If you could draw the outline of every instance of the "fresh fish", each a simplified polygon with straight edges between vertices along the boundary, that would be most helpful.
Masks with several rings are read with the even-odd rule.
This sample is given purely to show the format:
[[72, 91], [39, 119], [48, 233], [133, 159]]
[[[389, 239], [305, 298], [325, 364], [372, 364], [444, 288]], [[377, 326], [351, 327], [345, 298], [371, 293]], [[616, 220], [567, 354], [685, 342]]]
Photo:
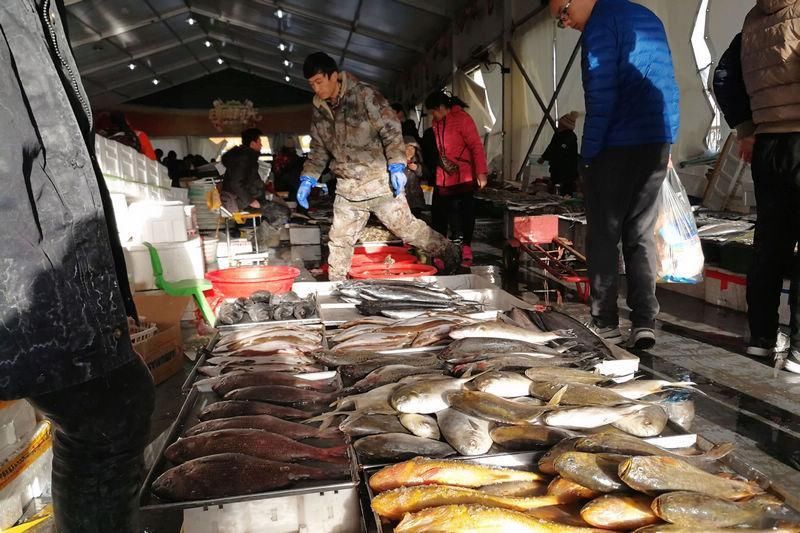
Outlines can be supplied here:
[[583, 370], [573, 368], [553, 367], [544, 367], [526, 370], [525, 374], [531, 381], [539, 381], [567, 383], [580, 383], [590, 385], [594, 385], [609, 380], [606, 376]]
[[486, 420], [468, 415], [454, 409], [448, 408], [436, 413], [438, 423], [443, 437], [461, 456], [474, 456], [488, 453], [494, 443], [489, 434], [490, 423]]
[[516, 340], [500, 338], [473, 338], [469, 337], [453, 341], [440, 353], [440, 358], [448, 362], [470, 361], [474, 358], [479, 358], [488, 353], [497, 355], [506, 354], [541, 354], [557, 356], [561, 355], [559, 351], [538, 344]]
[[476, 390], [497, 396], [507, 398], [523, 397], [528, 395], [531, 383], [529, 379], [517, 373], [511, 372], [489, 372], [473, 380], [472, 385]]
[[261, 364], [270, 365], [280, 364], [283, 365], [313, 365], [317, 362], [312, 358], [302, 354], [265, 354], [260, 357], [257, 353], [252, 356], [243, 356], [237, 355], [213, 357], [208, 359], [206, 363], [224, 366], [228, 365], [249, 366], [256, 366]]
[[514, 307], [508, 314], [511, 319], [518, 324], [522, 328], [534, 331], [541, 331], [541, 328], [535, 325], [526, 312], [520, 308]]
[[272, 320], [272, 311], [268, 303], [258, 302], [251, 302], [244, 307], [244, 310], [251, 322], [266, 322]]
[[403, 427], [415, 436], [437, 440], [441, 438], [439, 426], [434, 418], [427, 415], [404, 413], [399, 416], [399, 421]]
[[330, 391], [334, 389], [336, 381], [335, 377], [329, 379], [319, 380], [306, 379], [286, 373], [274, 372], [255, 372], [251, 373], [229, 374], [221, 377], [216, 380], [212, 388], [215, 393], [222, 396], [233, 390], [251, 386], [268, 385], [278, 385], [317, 390], [321, 392]]
[[584, 521], [596, 527], [617, 530], [633, 530], [657, 523], [659, 519], [651, 508], [652, 498], [644, 495], [618, 495], [607, 494], [591, 501], [583, 507], [580, 514]]
[[580, 517], [581, 503], [576, 504], [570, 504], [546, 507], [530, 510], [526, 514], [542, 519], [561, 524], [578, 527], [583, 527], [587, 528], [592, 526], [585, 521]]
[[282, 293], [274, 293], [271, 295], [270, 302], [271, 305], [278, 305], [284, 303], [293, 303], [297, 302], [301, 300], [299, 296], [293, 291]]
[[596, 335], [582, 323], [570, 315], [553, 310], [549, 310], [545, 312], [537, 312], [533, 322], [541, 322], [545, 331], [569, 330], [578, 341], [580, 350], [601, 354], [604, 359], [612, 359], [613, 355], [609, 347]]
[[[346, 394], [364, 392], [385, 384], [397, 382], [401, 378], [408, 376], [422, 374], [429, 374], [434, 371], [428, 367], [420, 367], [401, 364], [383, 366], [373, 371], [350, 387], [346, 388], [343, 392]], [[437, 373], [444, 374], [443, 370]]]
[[525, 426], [510, 426], [496, 427], [490, 431], [490, 435], [493, 441], [504, 448], [510, 450], [517, 450], [524, 451], [538, 447], [551, 446], [565, 439], [580, 436], [580, 434], [572, 431], [544, 426], [534, 425], [529, 425]]
[[[537, 406], [516, 402], [478, 391], [456, 391], [448, 394], [446, 399], [450, 407], [463, 413], [489, 421], [513, 425], [526, 425], [534, 423], [554, 407], [553, 405]], [[553, 399], [553, 404], [557, 404], [558, 396]]]
[[333, 343], [339, 343], [350, 340], [366, 333], [370, 333], [380, 331], [383, 326], [377, 325], [363, 324], [365, 325], [360, 325], [335, 333], [328, 338], [329, 341]]
[[413, 335], [409, 334], [392, 334], [377, 332], [362, 335], [336, 345], [331, 350], [335, 352], [340, 352], [387, 349], [400, 348], [408, 347], [413, 339]]
[[261, 402], [249, 401], [222, 401], [208, 405], [199, 413], [198, 418], [202, 421], [240, 416], [271, 415], [286, 420], [304, 420], [314, 416], [314, 413], [297, 409], [290, 407]]
[[263, 385], [257, 386], [246, 387], [231, 391], [224, 396], [224, 400], [243, 400], [258, 401], [298, 407], [326, 404], [337, 398], [339, 392], [323, 393], [317, 391], [277, 385]]
[[193, 459], [221, 453], [241, 453], [264, 459], [288, 462], [315, 460], [330, 462], [348, 462], [347, 445], [325, 448], [316, 447], [301, 443], [284, 436], [258, 429], [226, 429], [179, 439], [165, 450], [164, 455], [170, 461], [177, 464]]
[[698, 390], [694, 388], [695, 382], [672, 382], [664, 380], [632, 380], [628, 382], [619, 384], [609, 387], [610, 389], [627, 398], [633, 400], [637, 400], [666, 390], [683, 389]]
[[658, 404], [664, 408], [667, 413], [669, 420], [673, 422], [678, 426], [688, 432], [691, 428], [693, 422], [695, 418], [695, 407], [694, 400], [688, 399], [676, 400], [668, 399]]
[[395, 461], [401, 461], [419, 456], [436, 457], [446, 457], [457, 453], [452, 447], [445, 443], [436, 440], [419, 437], [403, 433], [389, 433], [383, 434], [366, 436], [356, 441], [354, 446], [360, 462], [367, 464], [376, 464]]
[[286, 487], [297, 481], [310, 480], [329, 480], [347, 478], [347, 469], [338, 467], [316, 468], [303, 465], [270, 461], [238, 453], [222, 453], [190, 460], [167, 471], [157, 478], [152, 487], [154, 494], [161, 499], [169, 501], [195, 501], [250, 494], [272, 491]]
[[400, 386], [393, 393], [391, 397], [391, 404], [399, 413], [431, 414], [449, 407], [445, 397], [448, 392], [459, 390], [473, 378], [449, 379], [428, 380]]
[[668, 456], [679, 459], [699, 467], [714, 462], [730, 453], [734, 447], [732, 443], [724, 443], [718, 444], [703, 454], [695, 455], [680, 455], [633, 436], [602, 433], [581, 438], [574, 446], [577, 451], [592, 453], [606, 453], [637, 456], [642, 455]]
[[346, 365], [360, 365], [369, 362], [374, 362], [381, 361], [392, 358], [382, 356], [374, 350], [355, 351], [351, 351], [339, 353], [328, 350], [319, 350], [308, 354], [313, 357], [320, 363], [330, 367], [336, 367]]
[[705, 472], [681, 460], [669, 457], [659, 456], [638, 456], [629, 458], [619, 466], [619, 474], [622, 481], [635, 490], [646, 492], [689, 491], [720, 497], [729, 500], [737, 500], [760, 494], [764, 492], [759, 486], [753, 483], [725, 478]]
[[617, 473], [619, 465], [626, 457], [607, 454], [595, 454], [580, 452], [565, 452], [555, 459], [554, 465], [557, 472], [562, 478], [572, 481], [597, 492], [606, 493], [620, 491], [625, 487]]
[[489, 495], [509, 497], [522, 497], [541, 496], [546, 494], [547, 490], [547, 483], [540, 481], [512, 481], [492, 484], [481, 487], [479, 490]]
[[767, 529], [743, 528], [720, 528], [700, 527], [696, 528], [671, 524], [658, 524], [638, 529], [635, 533], [800, 533], [800, 526], [795, 525], [779, 526]]
[[282, 435], [294, 440], [299, 440], [312, 438], [319, 439], [342, 439], [342, 434], [337, 427], [321, 430], [309, 425], [288, 421], [269, 415], [251, 415], [209, 420], [191, 427], [184, 436], [188, 437], [225, 429], [258, 429]]
[[295, 319], [302, 320], [310, 318], [315, 316], [317, 311], [316, 308], [317, 307], [315, 298], [313, 295], [308, 298], [294, 304], [293, 315]]
[[427, 368], [429, 372], [438, 372], [438, 369], [443, 368], [442, 362], [434, 355], [423, 355], [419, 356], [401, 355], [381, 355], [379, 359], [371, 360], [358, 364], [339, 365], [337, 369], [343, 380], [350, 382], [354, 382], [362, 379], [372, 372], [389, 365], [397, 365], [412, 366], [422, 368]]
[[564, 453], [575, 450], [577, 442], [581, 437], [566, 438], [552, 447], [539, 458], [538, 465], [540, 472], [553, 476], [557, 475], [557, 472], [555, 468], [555, 460]]
[[347, 396], [342, 398], [331, 404], [337, 410], [349, 410], [370, 411], [374, 414], [391, 414], [396, 413], [389, 403], [390, 395], [401, 385], [396, 383], [391, 383], [376, 388], [364, 393]]
[[220, 370], [219, 375], [225, 375], [239, 373], [270, 372], [284, 372], [293, 374], [302, 373], [313, 373], [321, 371], [323, 367], [311, 365], [298, 365], [270, 364], [242, 365], [230, 363], [219, 367]]
[[[266, 335], [235, 342], [226, 347], [228, 352], [235, 352], [247, 349], [251, 351], [271, 352], [283, 349], [287, 349], [291, 350], [298, 349], [304, 352], [309, 352], [320, 348], [318, 341], [309, 339], [308, 337], [296, 336], [286, 333], [287, 334]], [[218, 351], [223, 352], [222, 347], [218, 347]]]
[[453, 374], [460, 375], [475, 371], [482, 372], [512, 368], [525, 369], [556, 366], [561, 365], [565, 366], [582, 363], [586, 358], [592, 356], [583, 356], [561, 357], [557, 359], [543, 359], [532, 357], [516, 355], [505, 355], [501, 356], [493, 356], [489, 358], [459, 365], [453, 366]]
[[609, 389], [600, 387], [593, 385], [569, 383], [570, 384], [540, 381], [534, 381], [530, 387], [530, 394], [535, 397], [543, 400], [548, 401], [556, 394], [566, 387], [565, 391], [561, 397], [560, 404], [567, 405], [590, 406], [612, 406], [629, 403], [629, 400]]
[[449, 334], [453, 329], [460, 326], [461, 324], [450, 322], [429, 326], [418, 333], [412, 342], [411, 347], [421, 347], [438, 345], [444, 341], [450, 341]]
[[268, 291], [264, 290], [260, 290], [255, 292], [251, 294], [249, 298], [252, 302], [259, 303], [265, 303], [269, 304], [272, 297], [272, 293]]
[[522, 397], [510, 398], [511, 401], [518, 403], [536, 406], [542, 406], [547, 404], [541, 400], [527, 396]]
[[535, 497], [508, 497], [491, 495], [479, 490], [469, 488], [441, 485], [429, 485], [427, 486], [404, 487], [380, 493], [371, 501], [371, 507], [380, 516], [393, 521], [401, 520], [406, 513], [415, 513], [430, 507], [436, 507], [446, 505], [482, 505], [525, 512], [531, 509], [559, 504], [556, 498], [547, 496]]
[[527, 533], [602, 533], [607, 530], [569, 526], [536, 518], [528, 514], [495, 507], [490, 507], [459, 505], [447, 505], [439, 507], [432, 507], [416, 513], [406, 515], [395, 529], [395, 533], [422, 533], [437, 532], [462, 533], [480, 531]]
[[647, 406], [639, 404], [633, 404], [631, 405], [586, 407], [564, 408], [546, 414], [543, 419], [546, 425], [571, 429], [588, 429], [602, 426], [613, 423], [642, 409]]
[[350, 329], [357, 326], [364, 325], [375, 325], [379, 326], [390, 325], [396, 322], [392, 319], [384, 317], [374, 316], [376, 317], [365, 317], [361, 318], [341, 324], [338, 327], [339, 330], [343, 330]]
[[624, 417], [612, 423], [612, 426], [634, 436], [645, 438], [660, 435], [667, 425], [668, 417], [664, 409], [658, 405], [647, 405], [642, 409], [634, 413]]
[[413, 486], [433, 484], [458, 486], [472, 488], [477, 488], [497, 483], [542, 481], [544, 477], [539, 473], [488, 466], [468, 462], [452, 460], [438, 460], [418, 457], [411, 460], [385, 467], [374, 474], [369, 479], [369, 484], [372, 490], [377, 493], [406, 486]]
[[283, 321], [290, 320], [294, 318], [295, 308], [295, 304], [291, 302], [285, 302], [275, 305], [272, 309], [273, 319], [276, 321]]
[[782, 506], [783, 502], [770, 495], [760, 495], [746, 501], [738, 502], [732, 502], [706, 494], [680, 491], [667, 493], [656, 498], [652, 503], [652, 510], [657, 517], [665, 521], [682, 526], [693, 527], [721, 528], [756, 522], [768, 512], [778, 511]]
[[396, 415], [385, 415], [359, 414], [358, 415], [350, 416], [339, 424], [339, 430], [351, 437], [358, 437], [376, 434], [389, 433], [403, 433], [407, 431], [405, 427], [400, 422]]
[[547, 494], [558, 498], [564, 504], [569, 504], [584, 500], [592, 499], [601, 495], [601, 493], [583, 486], [573, 481], [557, 476], [548, 484]]
[[501, 338], [526, 342], [536, 344], [544, 344], [551, 341], [564, 338], [571, 338], [575, 336], [570, 332], [565, 330], [549, 332], [539, 332], [526, 330], [522, 328], [496, 321], [494, 322], [484, 322], [459, 328], [450, 332], [450, 337], [456, 340], [466, 338]]
[[221, 367], [214, 365], [206, 365], [198, 367], [198, 373], [205, 376], [212, 377], [219, 377], [221, 374]]

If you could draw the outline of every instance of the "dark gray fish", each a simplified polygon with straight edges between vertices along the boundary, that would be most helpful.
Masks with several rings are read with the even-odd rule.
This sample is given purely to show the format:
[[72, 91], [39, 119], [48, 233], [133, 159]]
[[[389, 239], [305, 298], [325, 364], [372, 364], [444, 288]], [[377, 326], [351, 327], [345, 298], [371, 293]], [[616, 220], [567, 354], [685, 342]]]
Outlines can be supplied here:
[[311, 295], [308, 299], [298, 302], [294, 304], [294, 318], [301, 320], [313, 317], [316, 315], [316, 299]]
[[254, 302], [245, 306], [245, 311], [252, 322], [266, 322], [272, 319], [271, 309], [268, 303]]
[[366, 464], [376, 464], [386, 462], [395, 462], [420, 457], [445, 457], [456, 454], [455, 450], [448, 444], [435, 440], [419, 437], [404, 433], [387, 433], [389, 434], [372, 435], [360, 439], [353, 444], [360, 461]]
[[273, 315], [273, 319], [277, 321], [281, 321], [290, 320], [294, 318], [295, 308], [295, 304], [291, 302], [285, 302], [274, 306], [272, 311]]

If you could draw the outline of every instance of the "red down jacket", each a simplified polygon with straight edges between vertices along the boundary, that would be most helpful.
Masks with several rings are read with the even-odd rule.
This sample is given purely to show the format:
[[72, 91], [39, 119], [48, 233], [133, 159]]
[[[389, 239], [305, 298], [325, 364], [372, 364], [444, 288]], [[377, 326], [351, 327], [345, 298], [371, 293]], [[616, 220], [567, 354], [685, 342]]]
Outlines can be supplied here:
[[433, 123], [433, 128], [439, 153], [442, 158], [447, 158], [458, 166], [458, 172], [447, 174], [441, 165], [437, 166], [436, 179], [436, 185], [440, 195], [463, 193], [472, 190], [478, 174], [488, 174], [488, 166], [482, 142], [473, 119], [460, 106], [456, 105], [451, 108], [446, 117]]

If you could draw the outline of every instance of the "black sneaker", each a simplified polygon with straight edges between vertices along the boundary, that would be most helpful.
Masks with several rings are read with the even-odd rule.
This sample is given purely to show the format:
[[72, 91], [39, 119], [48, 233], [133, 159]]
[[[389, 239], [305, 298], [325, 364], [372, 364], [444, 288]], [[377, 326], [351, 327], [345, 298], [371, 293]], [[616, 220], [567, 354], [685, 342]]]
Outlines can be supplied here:
[[605, 341], [611, 344], [618, 345], [623, 341], [621, 332], [618, 326], [608, 327], [604, 327], [593, 320], [585, 326], [596, 335]]
[[784, 370], [797, 374], [800, 374], [800, 352], [794, 349], [792, 349], [787, 356], [784, 365]]
[[775, 354], [782, 353], [788, 351], [790, 346], [790, 338], [784, 333], [779, 331], [776, 340], [767, 340], [763, 338], [752, 338], [746, 350], [747, 355], [758, 357], [769, 357]]
[[654, 347], [656, 343], [655, 331], [651, 328], [633, 328], [627, 345], [629, 349], [642, 350], [646, 350]]

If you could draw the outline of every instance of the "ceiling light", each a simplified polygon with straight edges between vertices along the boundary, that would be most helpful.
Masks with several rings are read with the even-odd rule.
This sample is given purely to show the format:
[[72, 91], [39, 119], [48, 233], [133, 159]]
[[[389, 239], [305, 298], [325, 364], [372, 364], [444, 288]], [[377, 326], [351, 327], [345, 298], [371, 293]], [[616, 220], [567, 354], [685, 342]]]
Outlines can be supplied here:
[[284, 17], [285, 13], [280, 9], [278, 9], [274, 14], [278, 19], [282, 19]]
[[281, 42], [280, 42], [278, 46], [278, 47], [280, 51], [284, 51], [287, 49], [287, 45], [285, 43]]
[[130, 63], [128, 66], [129, 69], [131, 70], [135, 70], [136, 66], [136, 64], [134, 63]]
[[285, 67], [289, 67], [293, 64], [287, 59], [284, 59], [283, 63]]
[[198, 21], [192, 17], [190, 17], [186, 19], [186, 22], [191, 26], [192, 26]]
[[160, 82], [157, 78], [154, 78], [152, 81], [153, 85], [156, 85], [157, 86]]
[[211, 41], [207, 40], [204, 43], [204, 45], [208, 48], [210, 48], [212, 45]]
[[286, 75], [285, 78], [284, 78], [287, 83], [291, 81], [291, 79], [289, 75]]
[[224, 63], [224, 59], [220, 57], [217, 59], [217, 63], [221, 65], [222, 64]]

